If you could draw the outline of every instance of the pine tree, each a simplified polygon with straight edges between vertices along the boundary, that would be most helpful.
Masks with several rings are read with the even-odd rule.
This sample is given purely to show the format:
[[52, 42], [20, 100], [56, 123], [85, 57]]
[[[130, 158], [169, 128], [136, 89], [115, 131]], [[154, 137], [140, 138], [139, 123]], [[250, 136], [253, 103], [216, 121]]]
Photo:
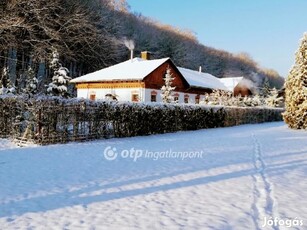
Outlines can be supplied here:
[[285, 87], [285, 104], [286, 110], [283, 116], [285, 121], [290, 128], [299, 129], [307, 129], [307, 33], [305, 33], [301, 41], [300, 47], [296, 53], [295, 63], [290, 72], [286, 80]]
[[52, 58], [50, 62], [50, 67], [53, 72], [52, 82], [47, 86], [47, 92], [49, 95], [67, 97], [68, 95], [68, 91], [67, 87], [69, 82], [72, 79], [68, 76], [69, 71], [67, 68], [63, 67], [59, 60], [59, 54], [55, 49], [52, 54]]
[[261, 95], [265, 97], [269, 95], [270, 93], [271, 88], [269, 80], [266, 76], [262, 85], [261, 94]]
[[34, 70], [33, 70], [30, 66], [26, 72], [26, 86], [24, 92], [30, 96], [31, 96], [35, 95], [38, 91], [38, 79], [36, 78]]
[[165, 83], [162, 87], [161, 89], [162, 93], [161, 92], [162, 101], [165, 103], [171, 103], [173, 100], [172, 92], [174, 91], [176, 87], [173, 87], [171, 86], [173, 81], [175, 78], [172, 77], [171, 71], [169, 67], [168, 67], [166, 71], [165, 77], [163, 78]]
[[7, 74], [7, 68], [5, 68], [7, 67], [3, 68], [1, 75], [1, 80], [0, 84], [1, 84], [0, 94], [6, 94], [7, 92], [8, 79]]
[[267, 96], [266, 100], [265, 98], [265, 103], [267, 106], [274, 107], [278, 107], [282, 104], [283, 98], [279, 96], [278, 90], [275, 88], [274, 88], [270, 90], [268, 95]]
[[9, 78], [9, 71], [7, 67], [4, 67], [1, 76], [1, 80], [0, 84], [1, 88], [0, 90], [0, 94], [9, 94], [7, 93], [15, 94], [16, 92], [15, 86], [11, 84], [11, 82]]

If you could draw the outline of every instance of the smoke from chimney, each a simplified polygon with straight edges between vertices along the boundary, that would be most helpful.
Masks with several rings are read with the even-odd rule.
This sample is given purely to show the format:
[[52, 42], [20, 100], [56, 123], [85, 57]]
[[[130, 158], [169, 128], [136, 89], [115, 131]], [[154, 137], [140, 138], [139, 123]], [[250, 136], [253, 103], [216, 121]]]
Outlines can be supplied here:
[[132, 40], [130, 40], [124, 39], [124, 44], [129, 50], [133, 50], [135, 47], [134, 41]]
[[132, 40], [124, 39], [123, 43], [130, 51], [131, 52], [130, 55], [131, 61], [133, 58], [133, 51], [135, 47], [134, 41]]

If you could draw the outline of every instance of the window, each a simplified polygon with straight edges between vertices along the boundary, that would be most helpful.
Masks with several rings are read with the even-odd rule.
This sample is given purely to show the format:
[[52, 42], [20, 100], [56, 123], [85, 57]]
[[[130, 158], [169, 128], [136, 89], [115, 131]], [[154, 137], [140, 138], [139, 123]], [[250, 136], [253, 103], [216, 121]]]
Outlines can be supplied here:
[[200, 100], [200, 96], [198, 95], [196, 96], [195, 97], [195, 104], [199, 104]]
[[189, 95], [185, 95], [184, 98], [184, 103], [189, 103]]
[[174, 101], [175, 102], [179, 102], [179, 94], [177, 93], [176, 94], [175, 93], [173, 97]]
[[157, 100], [157, 92], [153, 90], [152, 92], [151, 90], [151, 102], [156, 102]]
[[90, 100], [95, 101], [96, 97], [96, 95], [95, 94], [91, 94], [90, 96]]
[[109, 93], [105, 95], [105, 99], [111, 101], [117, 101], [117, 95]]
[[139, 94], [135, 93], [133, 93], [132, 96], [131, 101], [134, 102], [139, 102]]
[[95, 101], [96, 97], [96, 92], [94, 91], [90, 91], [89, 95], [90, 93], [89, 99], [93, 101]]

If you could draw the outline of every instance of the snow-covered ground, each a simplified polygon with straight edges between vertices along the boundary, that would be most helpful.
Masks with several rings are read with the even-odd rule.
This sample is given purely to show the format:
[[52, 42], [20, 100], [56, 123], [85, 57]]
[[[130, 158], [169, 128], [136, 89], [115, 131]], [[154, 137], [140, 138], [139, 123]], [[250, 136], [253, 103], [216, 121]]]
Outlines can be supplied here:
[[[7, 140], [0, 140], [0, 229], [175, 229], [307, 229], [307, 132], [290, 130], [281, 122], [251, 125], [141, 137], [103, 140], [92, 142], [19, 148]], [[269, 218], [275, 218], [280, 224], [297, 225], [303, 221], [304, 226], [293, 226], [289, 228], [285, 226], [264, 226], [264, 220], [275, 220]], [[171, 158], [166, 158], [167, 151], [172, 151]], [[193, 158], [185, 158], [187, 153]], [[116, 159], [107, 161], [106, 157]]]

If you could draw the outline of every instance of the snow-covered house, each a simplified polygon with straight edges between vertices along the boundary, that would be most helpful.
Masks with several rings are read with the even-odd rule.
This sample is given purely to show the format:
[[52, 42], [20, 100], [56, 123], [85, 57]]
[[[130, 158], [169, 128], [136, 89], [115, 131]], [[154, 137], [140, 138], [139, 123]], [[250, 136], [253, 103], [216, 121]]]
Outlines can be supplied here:
[[212, 90], [217, 89], [228, 91], [229, 89], [217, 78], [212, 75], [175, 66], [170, 58], [157, 59], [153, 60], [148, 60], [144, 54], [142, 58], [135, 58], [103, 69], [71, 80], [70, 82], [76, 84], [78, 98], [85, 98], [94, 100], [99, 99], [115, 98], [120, 101], [147, 102], [161, 102], [161, 88], [164, 84], [164, 78], [167, 68], [170, 68], [172, 77], [176, 78], [172, 81], [172, 86], [176, 87], [173, 93], [174, 100], [180, 103], [199, 103], [206, 93], [212, 92]]
[[252, 95], [256, 93], [257, 91], [254, 84], [251, 80], [243, 78], [236, 86], [233, 91], [233, 94], [236, 96], [240, 95], [243, 96], [243, 97]]
[[250, 80], [243, 77], [231, 77], [227, 78], [220, 78], [221, 83], [225, 85], [228, 90], [232, 92], [234, 96], [240, 96], [238, 95], [244, 96], [248, 96], [253, 94], [254, 88], [254, 83]]
[[229, 78], [222, 78], [218, 79], [227, 87], [228, 90], [232, 91], [234, 96], [239, 96], [237, 95], [245, 96], [249, 96], [254, 94], [256, 90], [255, 89], [255, 84], [250, 80], [243, 77], [231, 77]]
[[230, 91], [234, 91], [235, 87], [242, 81], [243, 77], [229, 77], [225, 78], [219, 78], [219, 81]]

